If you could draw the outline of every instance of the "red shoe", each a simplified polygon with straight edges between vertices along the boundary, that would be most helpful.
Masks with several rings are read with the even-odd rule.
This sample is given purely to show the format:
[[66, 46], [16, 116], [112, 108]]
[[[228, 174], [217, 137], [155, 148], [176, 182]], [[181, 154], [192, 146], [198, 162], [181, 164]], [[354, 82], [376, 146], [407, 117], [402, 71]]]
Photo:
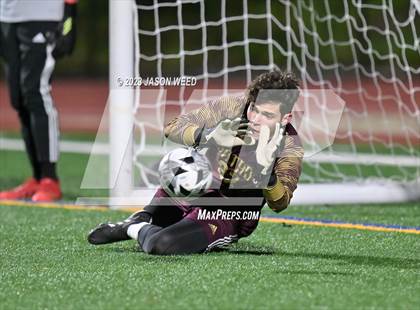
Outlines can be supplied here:
[[49, 178], [42, 178], [39, 183], [39, 185], [38, 189], [32, 197], [32, 201], [37, 202], [51, 202], [57, 200], [59, 200], [62, 196], [60, 185], [59, 181]]
[[0, 192], [0, 199], [5, 200], [23, 199], [30, 198], [33, 196], [38, 189], [39, 185], [39, 183], [35, 178], [31, 178], [27, 180], [22, 184], [12, 189], [5, 191]]

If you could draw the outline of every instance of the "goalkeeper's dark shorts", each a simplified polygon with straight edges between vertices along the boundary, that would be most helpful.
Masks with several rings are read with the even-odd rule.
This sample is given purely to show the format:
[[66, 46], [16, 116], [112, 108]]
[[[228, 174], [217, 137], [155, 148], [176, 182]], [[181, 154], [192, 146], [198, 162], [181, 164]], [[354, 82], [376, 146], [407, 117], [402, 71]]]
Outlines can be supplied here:
[[[161, 208], [179, 208], [182, 212], [182, 220], [187, 219], [199, 225], [207, 237], [207, 251], [217, 248], [223, 248], [230, 244], [235, 242], [242, 238], [251, 234], [256, 228], [258, 224], [261, 207], [247, 208], [236, 208], [219, 206], [205, 207], [201, 207], [177, 201], [172, 205], [167, 204]], [[159, 189], [156, 193], [153, 199], [154, 203], [158, 203], [164, 199], [171, 199], [163, 189]]]

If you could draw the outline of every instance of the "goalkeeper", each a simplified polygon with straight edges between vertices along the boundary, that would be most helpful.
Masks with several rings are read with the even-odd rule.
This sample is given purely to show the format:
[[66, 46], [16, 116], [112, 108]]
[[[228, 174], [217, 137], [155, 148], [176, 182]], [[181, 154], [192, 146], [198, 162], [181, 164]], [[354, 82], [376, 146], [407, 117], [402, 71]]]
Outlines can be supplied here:
[[[284, 210], [289, 204], [301, 173], [303, 150], [296, 132], [290, 123], [292, 115], [291, 111], [299, 95], [298, 82], [292, 73], [284, 73], [276, 70], [262, 74], [253, 80], [242, 97], [222, 97], [191, 112], [180, 116], [171, 121], [165, 128], [165, 136], [171, 140], [189, 146], [208, 147], [207, 156], [214, 159], [213, 184], [212, 188], [196, 201], [203, 198], [215, 200], [210, 207], [171, 198], [161, 187], [156, 193], [150, 204], [141, 211], [135, 213], [122, 222], [101, 224], [89, 233], [88, 240], [91, 244], [103, 244], [132, 239], [136, 239], [145, 253], [162, 255], [200, 253], [223, 247], [251, 234], [258, 225], [259, 213], [266, 202], [275, 213]], [[208, 212], [220, 209], [226, 211], [242, 212], [249, 211], [258, 213], [258, 219], [199, 218], [204, 210]], [[219, 185], [215, 190], [214, 183]]]

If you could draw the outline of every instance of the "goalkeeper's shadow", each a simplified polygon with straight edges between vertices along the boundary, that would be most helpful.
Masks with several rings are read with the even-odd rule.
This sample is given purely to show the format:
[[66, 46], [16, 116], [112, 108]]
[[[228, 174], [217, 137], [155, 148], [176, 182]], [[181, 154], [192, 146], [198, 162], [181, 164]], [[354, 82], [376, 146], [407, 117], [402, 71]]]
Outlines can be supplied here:
[[232, 250], [226, 249], [224, 251], [230, 254], [241, 255], [248, 255], [265, 256], [274, 255], [277, 253], [271, 250]]
[[126, 253], [135, 253], [140, 254], [139, 258], [147, 260], [148, 259], [159, 257], [170, 260], [185, 260], [189, 257], [194, 257], [199, 256], [216, 254], [239, 255], [257, 255], [255, 256], [267, 255], [265, 256], [278, 254], [273, 249], [263, 248], [265, 249], [255, 248], [247, 248], [245, 249], [237, 248], [234, 246], [230, 248], [217, 248], [213, 249], [209, 252], [198, 254], [171, 255], [150, 255], [145, 253], [140, 249], [136, 246], [126, 247], [116, 246], [118, 247], [112, 246], [114, 247], [106, 247], [101, 250], [114, 253], [128, 254]]
[[219, 253], [231, 255], [245, 255], [266, 256], [270, 256], [278, 254], [274, 249], [267, 247], [256, 247], [250, 246], [245, 243], [241, 243], [243, 244], [237, 244], [230, 247], [224, 248], [218, 248], [214, 249], [209, 253]]
[[129, 246], [131, 247], [123, 246], [114, 246], [110, 247], [106, 247], [101, 250], [104, 251], [115, 254], [116, 253], [124, 255], [130, 254], [134, 254], [139, 255], [135, 258], [141, 261], [170, 262], [188, 262], [188, 258], [195, 255], [199, 255], [201, 254], [183, 255], [155, 255], [147, 254], [141, 250], [138, 246]]

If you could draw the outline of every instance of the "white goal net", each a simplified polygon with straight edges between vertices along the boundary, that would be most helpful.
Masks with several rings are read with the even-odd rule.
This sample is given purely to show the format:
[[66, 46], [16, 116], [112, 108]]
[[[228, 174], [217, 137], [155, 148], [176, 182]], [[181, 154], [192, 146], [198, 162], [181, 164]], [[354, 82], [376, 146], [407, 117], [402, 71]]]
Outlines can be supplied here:
[[[393, 201], [418, 198], [420, 167], [420, 3], [415, 0], [398, 1], [386, 0], [361, 1], [357, 0], [304, 0], [298, 1], [276, 0], [253, 1], [213, 0], [141, 0], [113, 1], [109, 2], [129, 2], [133, 15], [132, 25], [134, 50], [131, 77], [111, 70], [111, 81], [118, 75], [127, 86], [133, 85], [133, 107], [127, 122], [134, 125], [132, 149], [123, 152], [132, 165], [134, 173], [126, 175], [127, 182], [118, 182], [117, 188], [129, 183], [136, 187], [153, 189], [158, 183], [156, 166], [160, 158], [175, 145], [163, 140], [163, 128], [170, 118], [195, 108], [215, 97], [241, 93], [252, 79], [261, 73], [276, 68], [294, 72], [300, 80], [302, 90], [327, 90], [339, 98], [337, 105], [331, 105], [330, 97], [319, 100], [302, 99], [301, 109], [321, 111], [319, 115], [308, 113], [295, 125], [301, 133], [306, 152], [304, 168], [294, 203], [315, 203]], [[109, 28], [120, 28], [114, 35], [121, 36], [130, 35], [116, 19]], [[111, 57], [130, 58], [121, 46]], [[185, 85], [166, 85], [180, 83], [179, 77], [190, 77]], [[329, 113], [334, 114], [334, 121], [325, 120]], [[319, 201], [314, 201], [311, 191], [315, 191]], [[317, 117], [325, 123], [312, 124]], [[326, 136], [328, 141], [319, 144]]]

